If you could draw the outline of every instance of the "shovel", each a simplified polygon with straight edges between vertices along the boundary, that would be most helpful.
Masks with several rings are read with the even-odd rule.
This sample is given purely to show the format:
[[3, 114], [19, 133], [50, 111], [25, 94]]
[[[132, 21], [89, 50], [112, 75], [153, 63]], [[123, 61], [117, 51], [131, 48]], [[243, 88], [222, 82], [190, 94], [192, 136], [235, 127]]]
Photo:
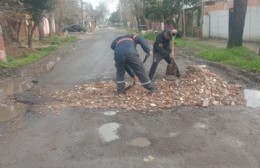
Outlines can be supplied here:
[[147, 53], [143, 61], [143, 64], [146, 62], [149, 56]]
[[174, 59], [172, 59], [171, 63], [167, 65], [166, 71], [166, 75], [174, 75], [178, 77], [179, 79], [180, 75], [179, 69]]
[[125, 88], [125, 91], [127, 91], [131, 89], [131, 88], [135, 86], [136, 83], [134, 79], [131, 84]]
[[[167, 65], [166, 71], [166, 75], [174, 75], [178, 77], [179, 79], [180, 75], [179, 69], [174, 59], [174, 56], [171, 60], [171, 63]], [[172, 42], [172, 50], [174, 53], [174, 42]]]

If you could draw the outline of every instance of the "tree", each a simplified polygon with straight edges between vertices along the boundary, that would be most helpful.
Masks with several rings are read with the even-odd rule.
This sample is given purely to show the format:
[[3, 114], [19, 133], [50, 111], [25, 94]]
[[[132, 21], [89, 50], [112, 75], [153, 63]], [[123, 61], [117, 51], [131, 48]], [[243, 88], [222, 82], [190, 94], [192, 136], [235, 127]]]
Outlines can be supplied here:
[[131, 10], [134, 15], [135, 15], [137, 23], [138, 30], [141, 31], [142, 28], [140, 27], [143, 25], [145, 25], [144, 11], [145, 7], [145, 1], [143, 0], [132, 0], [131, 3], [131, 7], [132, 5]]
[[247, 0], [234, 0], [234, 3], [233, 10], [230, 11], [230, 21], [229, 26], [230, 24], [229, 32], [229, 36], [227, 46], [227, 48], [239, 47], [242, 46], [243, 38], [244, 25], [245, 21], [247, 6]]
[[120, 21], [121, 22], [122, 22], [124, 26], [130, 26], [132, 28], [134, 24], [133, 21], [134, 23], [133, 19], [135, 16], [132, 11], [133, 6], [131, 0], [119, 0], [117, 14], [118, 12], [118, 17]]
[[110, 14], [112, 15], [109, 17], [109, 21], [113, 24], [121, 22], [120, 21], [120, 19], [119, 12], [117, 11]]
[[[146, 6], [145, 10], [145, 14], [146, 18], [151, 18], [157, 21], [163, 21], [165, 25], [165, 28], [170, 27], [174, 27], [178, 28], [178, 24], [179, 20], [182, 10], [185, 5], [191, 6], [195, 6], [200, 4], [201, 0], [145, 0]], [[173, 20], [174, 16], [176, 16], [177, 20]]]
[[21, 1], [24, 5], [25, 9], [28, 14], [26, 17], [28, 24], [28, 47], [31, 48], [32, 48], [32, 42], [33, 34], [37, 26], [39, 26], [42, 19], [45, 11], [49, 11], [54, 8], [54, 0], [21, 0]]
[[20, 41], [19, 37], [22, 21], [24, 17], [22, 5], [19, 1], [15, 0], [1, 0], [0, 3], [0, 12], [2, 12], [3, 16], [5, 19], [7, 23], [7, 27], [5, 30], [5, 35], [9, 37], [7, 38], [10, 39], [10, 42], [18, 42]]
[[55, 8], [53, 12], [53, 13], [55, 16], [57, 23], [56, 27], [58, 28], [58, 32], [61, 32], [63, 24], [64, 25], [73, 24], [78, 17], [80, 9], [78, 0], [55, 0]]
[[95, 19], [94, 17], [95, 26], [97, 23], [98, 22], [104, 22], [106, 15], [107, 17], [108, 11], [107, 4], [106, 4], [103, 2], [99, 3], [99, 4], [94, 11], [94, 15]]

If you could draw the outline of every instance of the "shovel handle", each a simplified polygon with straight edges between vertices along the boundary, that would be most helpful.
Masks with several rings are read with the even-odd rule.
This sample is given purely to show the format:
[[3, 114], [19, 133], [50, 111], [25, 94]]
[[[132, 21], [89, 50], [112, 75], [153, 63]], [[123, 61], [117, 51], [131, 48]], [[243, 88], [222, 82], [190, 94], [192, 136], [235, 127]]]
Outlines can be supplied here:
[[147, 53], [143, 61], [143, 64], [146, 62], [149, 56]]

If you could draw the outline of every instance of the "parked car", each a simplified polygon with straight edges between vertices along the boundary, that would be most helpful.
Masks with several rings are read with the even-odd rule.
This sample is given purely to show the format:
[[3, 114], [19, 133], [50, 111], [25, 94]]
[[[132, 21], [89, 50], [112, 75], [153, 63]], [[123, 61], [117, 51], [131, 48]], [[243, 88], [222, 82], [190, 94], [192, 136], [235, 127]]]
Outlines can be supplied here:
[[67, 27], [63, 28], [63, 32], [67, 31], [68, 32], [86, 32], [86, 28], [82, 25], [68, 25], [70, 26], [65, 26]]

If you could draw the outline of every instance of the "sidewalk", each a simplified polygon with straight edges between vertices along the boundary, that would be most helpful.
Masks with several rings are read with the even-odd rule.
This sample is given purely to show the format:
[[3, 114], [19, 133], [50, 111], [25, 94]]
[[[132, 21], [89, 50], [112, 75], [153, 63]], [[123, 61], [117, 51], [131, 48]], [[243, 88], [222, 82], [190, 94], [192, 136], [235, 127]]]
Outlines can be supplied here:
[[[187, 39], [201, 42], [207, 44], [212, 45], [218, 48], [226, 48], [227, 44], [227, 40], [221, 39], [205, 39], [193, 38], [187, 37]], [[247, 42], [243, 42], [243, 46], [254, 52], [258, 54], [260, 54], [259, 51], [260, 53], [260, 41], [259, 43]]]

